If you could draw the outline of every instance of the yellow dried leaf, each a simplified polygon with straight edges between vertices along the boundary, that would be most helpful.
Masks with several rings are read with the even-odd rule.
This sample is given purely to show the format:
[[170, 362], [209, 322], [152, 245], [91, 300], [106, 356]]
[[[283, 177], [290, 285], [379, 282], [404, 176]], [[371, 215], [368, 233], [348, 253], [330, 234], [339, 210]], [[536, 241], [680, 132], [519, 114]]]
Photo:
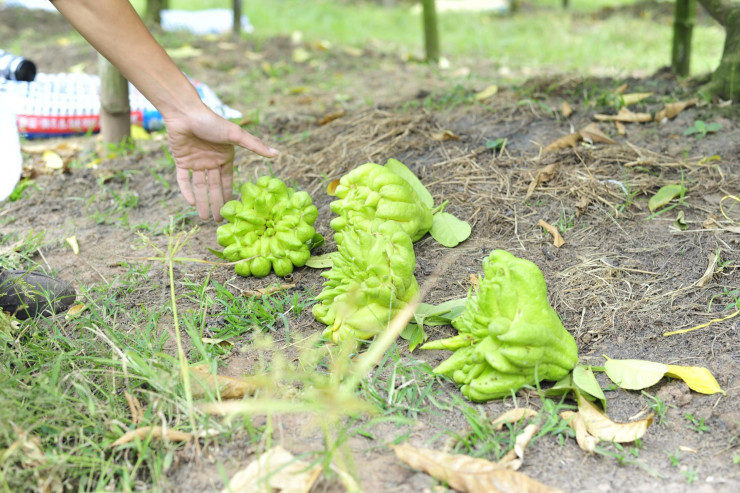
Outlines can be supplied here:
[[492, 421], [491, 425], [497, 430], [502, 430], [505, 424], [513, 424], [527, 419], [531, 417], [537, 416], [538, 412], [530, 408], [515, 408], [505, 412]]
[[543, 484], [523, 474], [503, 468], [498, 464], [487, 460], [475, 458], [464, 455], [452, 455], [429, 449], [417, 448], [407, 444], [391, 446], [398, 459], [415, 469], [422, 471], [462, 493], [495, 492], [545, 493], [555, 493], [561, 491]]
[[584, 140], [589, 140], [594, 143], [616, 144], [616, 142], [603, 133], [595, 123], [591, 123], [579, 131], [579, 133]]
[[191, 379], [192, 395], [195, 398], [200, 398], [210, 393], [214, 394], [218, 392], [222, 399], [238, 399], [255, 392], [256, 387], [255, 383], [250, 379], [230, 377], [231, 376], [215, 375], [206, 371], [191, 368], [192, 381]]
[[699, 102], [698, 98], [694, 98], [694, 99], [686, 101], [670, 103], [665, 105], [664, 109], [660, 110], [655, 116], [655, 120], [660, 122], [667, 119], [673, 119], [685, 109], [695, 105]]
[[144, 427], [135, 429], [125, 433], [125, 434], [111, 444], [110, 447], [114, 447], [131, 442], [138, 438], [138, 439], [142, 440], [148, 437], [173, 441], [189, 441], [192, 437], [191, 433], [156, 426], [154, 427]]
[[622, 95], [622, 101], [625, 106], [628, 106], [636, 103], [648, 98], [654, 94], [650, 92], [648, 93], [631, 93]]
[[321, 126], [325, 125], [339, 118], [340, 118], [346, 114], [345, 110], [338, 110], [340, 111], [331, 112], [324, 115], [317, 123], [320, 127]]
[[66, 242], [70, 247], [75, 255], [79, 255], [79, 246], [77, 241], [76, 236], [72, 236], [65, 239]]
[[563, 420], [568, 421], [568, 425], [576, 432], [576, 440], [580, 448], [590, 454], [594, 452], [595, 448], [599, 441], [599, 439], [589, 434], [582, 417], [579, 413], [571, 411], [563, 411], [560, 416]]
[[444, 130], [443, 132], [437, 133], [432, 135], [432, 139], [436, 141], [445, 141], [454, 140], [459, 141], [460, 137], [449, 130]]
[[241, 471], [237, 472], [231, 479], [227, 487], [223, 489], [221, 493], [253, 493], [265, 491], [273, 491], [287, 493], [309, 493], [321, 473], [321, 464], [317, 464], [310, 468], [308, 463], [297, 459], [289, 452], [280, 446], [276, 446], [267, 451]]
[[568, 118], [571, 114], [572, 115], [573, 111], [572, 107], [565, 101], [564, 100], [561, 104], [560, 109], [561, 113], [564, 118]]
[[475, 100], [482, 101], [488, 99], [493, 96], [497, 94], [499, 89], [497, 85], [490, 85], [475, 95]]
[[228, 349], [234, 345], [232, 342], [225, 339], [211, 338], [204, 337], [200, 340], [207, 345], [218, 346], [224, 349]]
[[627, 423], [615, 423], [594, 405], [587, 400], [582, 395], [578, 395], [578, 413], [582, 418], [588, 432], [595, 437], [601, 440], [620, 443], [632, 442], [643, 437], [653, 420], [651, 415], [641, 420]]
[[132, 139], [136, 141], [141, 140], [151, 140], [151, 136], [142, 126], [138, 125], [131, 125], [130, 130], [130, 135]]
[[340, 180], [339, 179], [335, 179], [330, 182], [327, 186], [327, 194], [331, 196], [334, 196], [335, 191], [338, 186], [340, 182]]
[[627, 135], [626, 134], [626, 129], [625, 125], [622, 122], [616, 121], [614, 123], [617, 130], [618, 135], [623, 136]]
[[541, 219], [537, 222], [537, 226], [543, 227], [553, 238], [553, 245], [558, 248], [565, 244], [565, 242], [557, 228], [553, 226]]
[[582, 139], [581, 133], [576, 132], [564, 136], [557, 139], [549, 144], [543, 149], [543, 153], [546, 153], [570, 147], [575, 148]]
[[87, 306], [84, 304], [77, 304], [70, 307], [65, 316], [65, 319], [70, 320], [80, 316], [83, 312], [87, 310]]
[[311, 58], [311, 54], [304, 48], [298, 47], [293, 50], [292, 56], [292, 60], [296, 63], [303, 63], [307, 61]]
[[195, 57], [203, 55], [203, 51], [188, 44], [184, 44], [178, 48], [174, 48], [167, 50], [169, 56], [174, 59], [182, 59]]
[[623, 92], [628, 88], [628, 84], [626, 83], [624, 83], [618, 87], [614, 90], [614, 93], [619, 94], [625, 93]]
[[594, 119], [598, 121], [616, 121], [628, 123], [636, 123], [649, 122], [653, 120], [652, 114], [646, 113], [635, 113], [624, 107], [622, 107], [616, 115], [596, 114], [594, 115]]
[[64, 168], [64, 162], [60, 155], [52, 150], [47, 150], [42, 153], [42, 158], [47, 169], [60, 170]]
[[725, 394], [712, 374], [707, 368], [701, 367], [682, 366], [676, 365], [668, 365], [668, 370], [666, 376], [682, 380], [694, 391], [705, 394], [711, 394], [720, 393]]

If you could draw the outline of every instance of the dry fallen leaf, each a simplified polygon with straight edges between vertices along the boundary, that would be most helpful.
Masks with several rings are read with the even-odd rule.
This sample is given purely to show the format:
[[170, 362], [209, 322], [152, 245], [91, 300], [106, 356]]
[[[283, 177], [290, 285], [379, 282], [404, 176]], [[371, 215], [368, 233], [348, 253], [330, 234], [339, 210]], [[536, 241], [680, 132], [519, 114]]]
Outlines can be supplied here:
[[531, 417], [537, 416], [538, 412], [530, 408], [514, 408], [505, 412], [492, 421], [491, 425], [497, 430], [502, 430], [505, 424], [513, 424], [527, 419]]
[[503, 468], [497, 463], [464, 455], [452, 455], [434, 450], [413, 447], [407, 444], [391, 446], [396, 454], [397, 458], [411, 467], [424, 472], [462, 493], [493, 493], [497, 492], [538, 493], [555, 493], [561, 491], [543, 484], [521, 473]]
[[477, 274], [470, 274], [469, 277], [469, 281], [470, 285], [476, 287], [476, 289], [479, 285], [479, 279]]
[[70, 320], [79, 317], [83, 312], [87, 310], [87, 305], [83, 304], [75, 304], [69, 308], [65, 316], [65, 320]]
[[687, 101], [685, 101], [670, 103], [665, 105], [664, 109], [660, 110], [655, 116], [655, 121], [661, 122], [665, 120], [673, 119], [685, 109], [695, 105], [699, 102], [698, 97]]
[[144, 413], [141, 403], [137, 397], [126, 391], [125, 390], [124, 394], [130, 409], [131, 417], [132, 422], [137, 425], [141, 423]]
[[585, 196], [580, 196], [575, 205], [576, 211], [577, 216], [579, 216], [586, 213], [591, 202], [591, 201], [588, 197], [584, 195]]
[[576, 432], [576, 440], [580, 448], [589, 454], [594, 452], [596, 446], [599, 441], [599, 439], [589, 434], [582, 417], [579, 413], [571, 411], [563, 411], [560, 416], [564, 420], [568, 421], [568, 425]]
[[53, 170], [60, 170], [64, 168], [64, 162], [60, 155], [56, 152], [49, 150], [43, 151], [42, 158], [46, 168]]
[[262, 288], [255, 290], [250, 290], [244, 291], [243, 295], [249, 297], [258, 297], [267, 296], [274, 293], [283, 291], [295, 288], [297, 284], [282, 284], [270, 286], [266, 288]]
[[436, 141], [445, 141], [454, 140], [459, 141], [460, 137], [449, 130], [444, 130], [443, 132], [437, 133], [432, 135], [432, 139]]
[[594, 115], [594, 119], [598, 121], [616, 121], [628, 123], [638, 123], [649, 122], [653, 120], [652, 114], [646, 113], [635, 113], [624, 107], [622, 107], [616, 115], [596, 114]]
[[553, 238], [553, 245], [558, 248], [565, 244], [565, 242], [557, 228], [553, 226], [541, 219], [537, 222], [537, 226], [543, 227]]
[[156, 426], [154, 427], [144, 427], [135, 429], [125, 433], [125, 434], [111, 444], [110, 447], [114, 447], [131, 442], [138, 438], [142, 440], [150, 436], [153, 438], [162, 439], [173, 441], [189, 441], [192, 437], [191, 433]]
[[571, 114], [572, 115], [573, 111], [572, 107], [565, 101], [564, 100], [561, 104], [560, 109], [561, 113], [564, 118], [568, 118]]
[[710, 253], [708, 259], [708, 266], [705, 272], [699, 280], [695, 284], [696, 287], [704, 287], [708, 283], [712, 281], [715, 271], [716, 267], [719, 257], [719, 253]]
[[192, 385], [192, 394], [193, 398], [200, 398], [212, 393], [218, 392], [222, 399], [238, 399], [255, 392], [256, 386], [252, 380], [243, 378], [238, 378], [220, 375], [214, 375], [207, 371], [202, 371], [191, 367]]
[[593, 143], [616, 144], [616, 142], [603, 133], [600, 129], [595, 123], [591, 123], [585, 127], [580, 130], [579, 133], [584, 140], [589, 140]]
[[317, 123], [317, 125], [322, 126], [327, 124], [345, 115], [345, 110], [338, 110], [340, 111], [331, 112], [324, 115]]
[[309, 493], [321, 473], [321, 463], [309, 468], [309, 463], [295, 459], [294, 455], [280, 446], [276, 446], [263, 453], [258, 459], [252, 462], [245, 468], [234, 475], [231, 479], [227, 487], [223, 489], [221, 493], [254, 493], [266, 491], [278, 493]]
[[686, 366], [672, 365], [668, 365], [668, 372], [666, 372], [666, 376], [683, 380], [691, 389], [697, 392], [710, 395], [717, 393], [725, 394], [712, 374], [707, 368], [701, 367]]
[[75, 255], [79, 255], [79, 245], [76, 236], [72, 236], [65, 239], [66, 242], [70, 247]]
[[563, 136], [557, 139], [549, 144], [543, 149], [543, 153], [546, 153], [570, 147], [575, 148], [582, 139], [581, 133], [575, 132], [570, 134]]
[[614, 90], [614, 93], [619, 94], [625, 93], [623, 92], [628, 88], [628, 84], [626, 83], [624, 83], [618, 87]]
[[493, 96], [497, 94], [499, 89], [497, 85], [490, 85], [475, 95], [475, 100], [482, 101], [488, 99]]
[[625, 126], [622, 122], [616, 121], [614, 123], [617, 130], [618, 135], [623, 136], [625, 136], [627, 132]]
[[643, 437], [653, 420], [652, 414], [642, 420], [625, 423], [615, 423], [594, 405], [587, 400], [581, 395], [578, 396], [578, 413], [582, 418], [589, 433], [601, 440], [620, 443], [632, 442]]
[[528, 187], [527, 193], [525, 195], [524, 201], [527, 202], [531, 197], [536, 189], [540, 184], [545, 183], [552, 179], [555, 175], [558, 167], [558, 163], [552, 163], [538, 170], [536, 177], [532, 181]]
[[653, 93], [630, 93], [622, 95], [622, 101], [625, 106], [631, 105], [641, 101], [653, 95]]

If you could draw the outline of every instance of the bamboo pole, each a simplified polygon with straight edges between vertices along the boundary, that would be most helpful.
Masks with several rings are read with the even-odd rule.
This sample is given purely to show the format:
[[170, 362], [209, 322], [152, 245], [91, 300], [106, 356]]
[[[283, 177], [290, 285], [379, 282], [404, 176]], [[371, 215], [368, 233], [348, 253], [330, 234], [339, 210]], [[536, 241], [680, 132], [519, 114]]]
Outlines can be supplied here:
[[100, 123], [103, 141], [107, 143], [118, 144], [130, 136], [130, 120], [131, 116], [129, 100], [128, 82], [112, 64], [102, 55], [98, 55], [98, 71], [100, 78]]

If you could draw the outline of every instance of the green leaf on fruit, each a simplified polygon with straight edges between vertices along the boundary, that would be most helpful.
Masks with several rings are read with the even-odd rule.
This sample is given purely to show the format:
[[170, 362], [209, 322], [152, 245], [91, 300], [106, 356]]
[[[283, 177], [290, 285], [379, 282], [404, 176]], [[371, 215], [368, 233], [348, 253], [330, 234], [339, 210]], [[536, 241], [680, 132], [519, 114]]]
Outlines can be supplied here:
[[469, 237], [471, 233], [471, 227], [468, 223], [457, 218], [451, 214], [444, 212], [438, 212], [433, 217], [433, 224], [430, 230], [432, 237], [441, 244], [446, 247], [454, 247]]
[[328, 268], [332, 267], [333, 263], [331, 257], [331, 252], [316, 256], [311, 256], [305, 264], [307, 267], [319, 269]]
[[395, 159], [391, 158], [387, 162], [385, 166], [408, 182], [417, 194], [424, 205], [430, 208], [435, 204], [432, 196], [416, 175], [403, 163]]

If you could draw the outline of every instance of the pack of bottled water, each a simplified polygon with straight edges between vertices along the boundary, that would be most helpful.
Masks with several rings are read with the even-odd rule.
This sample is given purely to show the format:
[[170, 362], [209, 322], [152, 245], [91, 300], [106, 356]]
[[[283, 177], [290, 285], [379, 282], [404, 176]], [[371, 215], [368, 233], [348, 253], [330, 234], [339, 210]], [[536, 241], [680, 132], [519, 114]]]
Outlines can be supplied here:
[[[64, 73], [56, 74], [38, 73], [33, 81], [17, 81], [0, 78], [0, 90], [8, 95], [8, 100], [17, 119], [18, 130], [25, 138], [54, 137], [99, 132], [100, 95], [100, 80], [97, 75]], [[137, 124], [150, 131], [161, 129], [164, 125], [162, 114], [130, 83], [129, 92], [132, 124]], [[203, 102], [221, 116], [228, 119], [241, 118], [241, 113], [223, 104], [211, 88], [195, 80], [191, 79]]]

